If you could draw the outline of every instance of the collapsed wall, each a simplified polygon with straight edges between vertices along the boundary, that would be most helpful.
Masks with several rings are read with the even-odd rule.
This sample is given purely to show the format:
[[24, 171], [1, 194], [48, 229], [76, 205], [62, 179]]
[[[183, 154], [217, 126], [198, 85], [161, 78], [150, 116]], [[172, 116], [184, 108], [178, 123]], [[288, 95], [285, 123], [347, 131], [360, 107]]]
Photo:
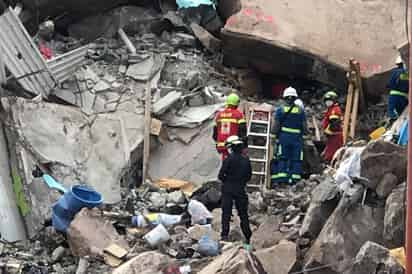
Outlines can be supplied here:
[[253, 67], [264, 73], [291, 76], [298, 76], [319, 81], [345, 90], [345, 72], [348, 67], [349, 59], [354, 58], [360, 62], [361, 72], [365, 80], [365, 88], [371, 95], [381, 95], [385, 86], [386, 74], [394, 65], [394, 61], [398, 54], [397, 48], [406, 41], [405, 20], [405, 2], [394, 0], [365, 1], [311, 0], [303, 2], [298, 0], [267, 1], [263, 0], [237, 0], [224, 5], [229, 11], [220, 9], [222, 14], [229, 14], [235, 12], [228, 19], [222, 32], [223, 46], [226, 64], [242, 67]]

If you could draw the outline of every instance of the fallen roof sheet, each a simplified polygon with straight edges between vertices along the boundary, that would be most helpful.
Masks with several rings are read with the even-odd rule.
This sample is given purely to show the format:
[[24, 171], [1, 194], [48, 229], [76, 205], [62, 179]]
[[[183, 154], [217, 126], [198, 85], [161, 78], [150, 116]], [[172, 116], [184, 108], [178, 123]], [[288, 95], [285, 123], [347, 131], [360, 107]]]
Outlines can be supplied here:
[[9, 8], [0, 17], [0, 50], [3, 54], [4, 61], [7, 68], [22, 86], [25, 89], [36, 94], [41, 94], [46, 97], [55, 86], [55, 81], [44, 60], [36, 46], [19, 19], [15, 14], [13, 10]]
[[56, 80], [60, 83], [68, 79], [79, 67], [85, 63], [86, 59], [87, 52], [90, 46], [91, 45], [87, 45], [82, 47], [78, 48], [59, 56], [48, 61], [47, 65], [52, 73]]

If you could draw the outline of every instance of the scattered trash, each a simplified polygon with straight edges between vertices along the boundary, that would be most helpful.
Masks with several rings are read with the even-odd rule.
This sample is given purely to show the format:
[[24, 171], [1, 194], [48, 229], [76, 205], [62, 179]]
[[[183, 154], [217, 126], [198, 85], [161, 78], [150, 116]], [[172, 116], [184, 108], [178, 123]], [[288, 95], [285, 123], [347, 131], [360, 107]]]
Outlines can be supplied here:
[[149, 244], [150, 246], [155, 247], [162, 244], [166, 242], [170, 239], [170, 236], [166, 228], [161, 224], [160, 224], [156, 226], [156, 227], [143, 237]]
[[211, 221], [213, 217], [213, 216], [204, 205], [200, 202], [195, 200], [191, 200], [188, 205], [188, 212], [191, 216], [192, 225], [197, 224], [204, 225]]
[[201, 255], [206, 256], [217, 256], [219, 253], [219, 246], [218, 242], [210, 239], [209, 236], [205, 235], [203, 236], [202, 236], [198, 243], [199, 243], [199, 246], [197, 250]]
[[133, 216], [131, 222], [133, 226], [141, 228], [146, 227], [150, 225], [157, 225], [161, 224], [164, 226], [170, 226], [175, 225], [181, 222], [183, 216], [179, 215], [174, 215], [159, 213], [152, 213], [150, 214]]

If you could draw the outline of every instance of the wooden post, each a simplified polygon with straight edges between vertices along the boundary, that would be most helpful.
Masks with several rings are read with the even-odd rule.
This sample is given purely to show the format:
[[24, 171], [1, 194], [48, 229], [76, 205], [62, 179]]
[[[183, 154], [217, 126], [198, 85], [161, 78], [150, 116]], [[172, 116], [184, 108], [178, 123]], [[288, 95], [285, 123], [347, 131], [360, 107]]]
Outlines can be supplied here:
[[355, 61], [351, 61], [351, 66], [355, 74], [354, 81], [355, 79], [355, 89], [353, 103], [352, 113], [351, 117], [351, 121], [350, 134], [351, 138], [354, 138], [355, 136], [356, 131], [357, 119], [359, 108], [360, 92], [361, 94], [362, 84], [360, 74], [360, 67], [359, 63]]
[[321, 139], [320, 132], [315, 116], [312, 116], [312, 120], [313, 126], [315, 130], [315, 141], [318, 141], [318, 143]]
[[145, 106], [144, 127], [144, 137], [143, 158], [143, 170], [142, 183], [146, 183], [145, 182], [148, 177], [148, 166], [150, 154], [150, 143], [151, 121], [151, 82], [150, 80], [146, 83], [145, 90]]
[[344, 143], [346, 143], [348, 139], [349, 130], [351, 113], [352, 111], [352, 105], [354, 89], [354, 83], [353, 85], [351, 70], [348, 74], [348, 78], [347, 76], [349, 82], [348, 91], [346, 102], [344, 118], [343, 127], [343, 133]]

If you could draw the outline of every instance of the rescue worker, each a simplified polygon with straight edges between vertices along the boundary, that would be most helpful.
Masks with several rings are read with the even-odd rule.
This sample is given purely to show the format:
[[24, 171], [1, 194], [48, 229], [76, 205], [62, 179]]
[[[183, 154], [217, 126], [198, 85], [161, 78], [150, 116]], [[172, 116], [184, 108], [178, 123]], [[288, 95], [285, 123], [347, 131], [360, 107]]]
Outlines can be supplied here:
[[225, 142], [228, 137], [236, 135], [239, 136], [247, 145], [246, 134], [247, 134], [246, 127], [246, 121], [242, 112], [237, 109], [239, 104], [239, 98], [234, 92], [227, 97], [226, 102], [226, 106], [222, 111], [218, 112], [215, 118], [215, 125], [213, 131], [213, 138], [216, 143], [216, 148], [218, 153], [221, 154], [223, 161], [228, 155], [227, 149], [225, 146]]
[[298, 97], [296, 89], [289, 87], [284, 90], [283, 97], [285, 100], [286, 104], [278, 108], [274, 114], [274, 122], [271, 131], [272, 137], [276, 143], [276, 136], [277, 138], [277, 143], [273, 146], [277, 147], [275, 151], [276, 165], [272, 165], [272, 184], [287, 183], [291, 184], [300, 180], [302, 172], [303, 150], [303, 137], [305, 129], [305, 114], [303, 109], [295, 104], [295, 101]]
[[328, 162], [331, 161], [335, 153], [343, 144], [342, 116], [341, 110], [337, 102], [338, 95], [333, 91], [327, 91], [324, 96], [324, 101], [327, 108], [323, 115], [322, 123], [322, 127], [327, 138], [326, 145], [322, 154], [323, 159]]
[[246, 240], [246, 244], [249, 245], [252, 234], [249, 223], [248, 210], [248, 196], [246, 190], [246, 186], [252, 175], [251, 163], [249, 159], [242, 151], [245, 149], [243, 141], [237, 136], [230, 136], [226, 142], [226, 148], [228, 149], [229, 153], [228, 157], [224, 160], [218, 175], [219, 180], [223, 182], [222, 189], [222, 224], [221, 239], [227, 242], [230, 229], [230, 221], [232, 213], [233, 203], [235, 204], [240, 220], [240, 226]]
[[405, 108], [408, 104], [409, 79], [408, 74], [404, 67], [403, 62], [401, 57], [399, 56], [396, 61], [397, 67], [392, 70], [391, 75], [387, 87], [389, 89], [388, 104], [388, 118], [392, 121], [396, 120], [401, 114]]

